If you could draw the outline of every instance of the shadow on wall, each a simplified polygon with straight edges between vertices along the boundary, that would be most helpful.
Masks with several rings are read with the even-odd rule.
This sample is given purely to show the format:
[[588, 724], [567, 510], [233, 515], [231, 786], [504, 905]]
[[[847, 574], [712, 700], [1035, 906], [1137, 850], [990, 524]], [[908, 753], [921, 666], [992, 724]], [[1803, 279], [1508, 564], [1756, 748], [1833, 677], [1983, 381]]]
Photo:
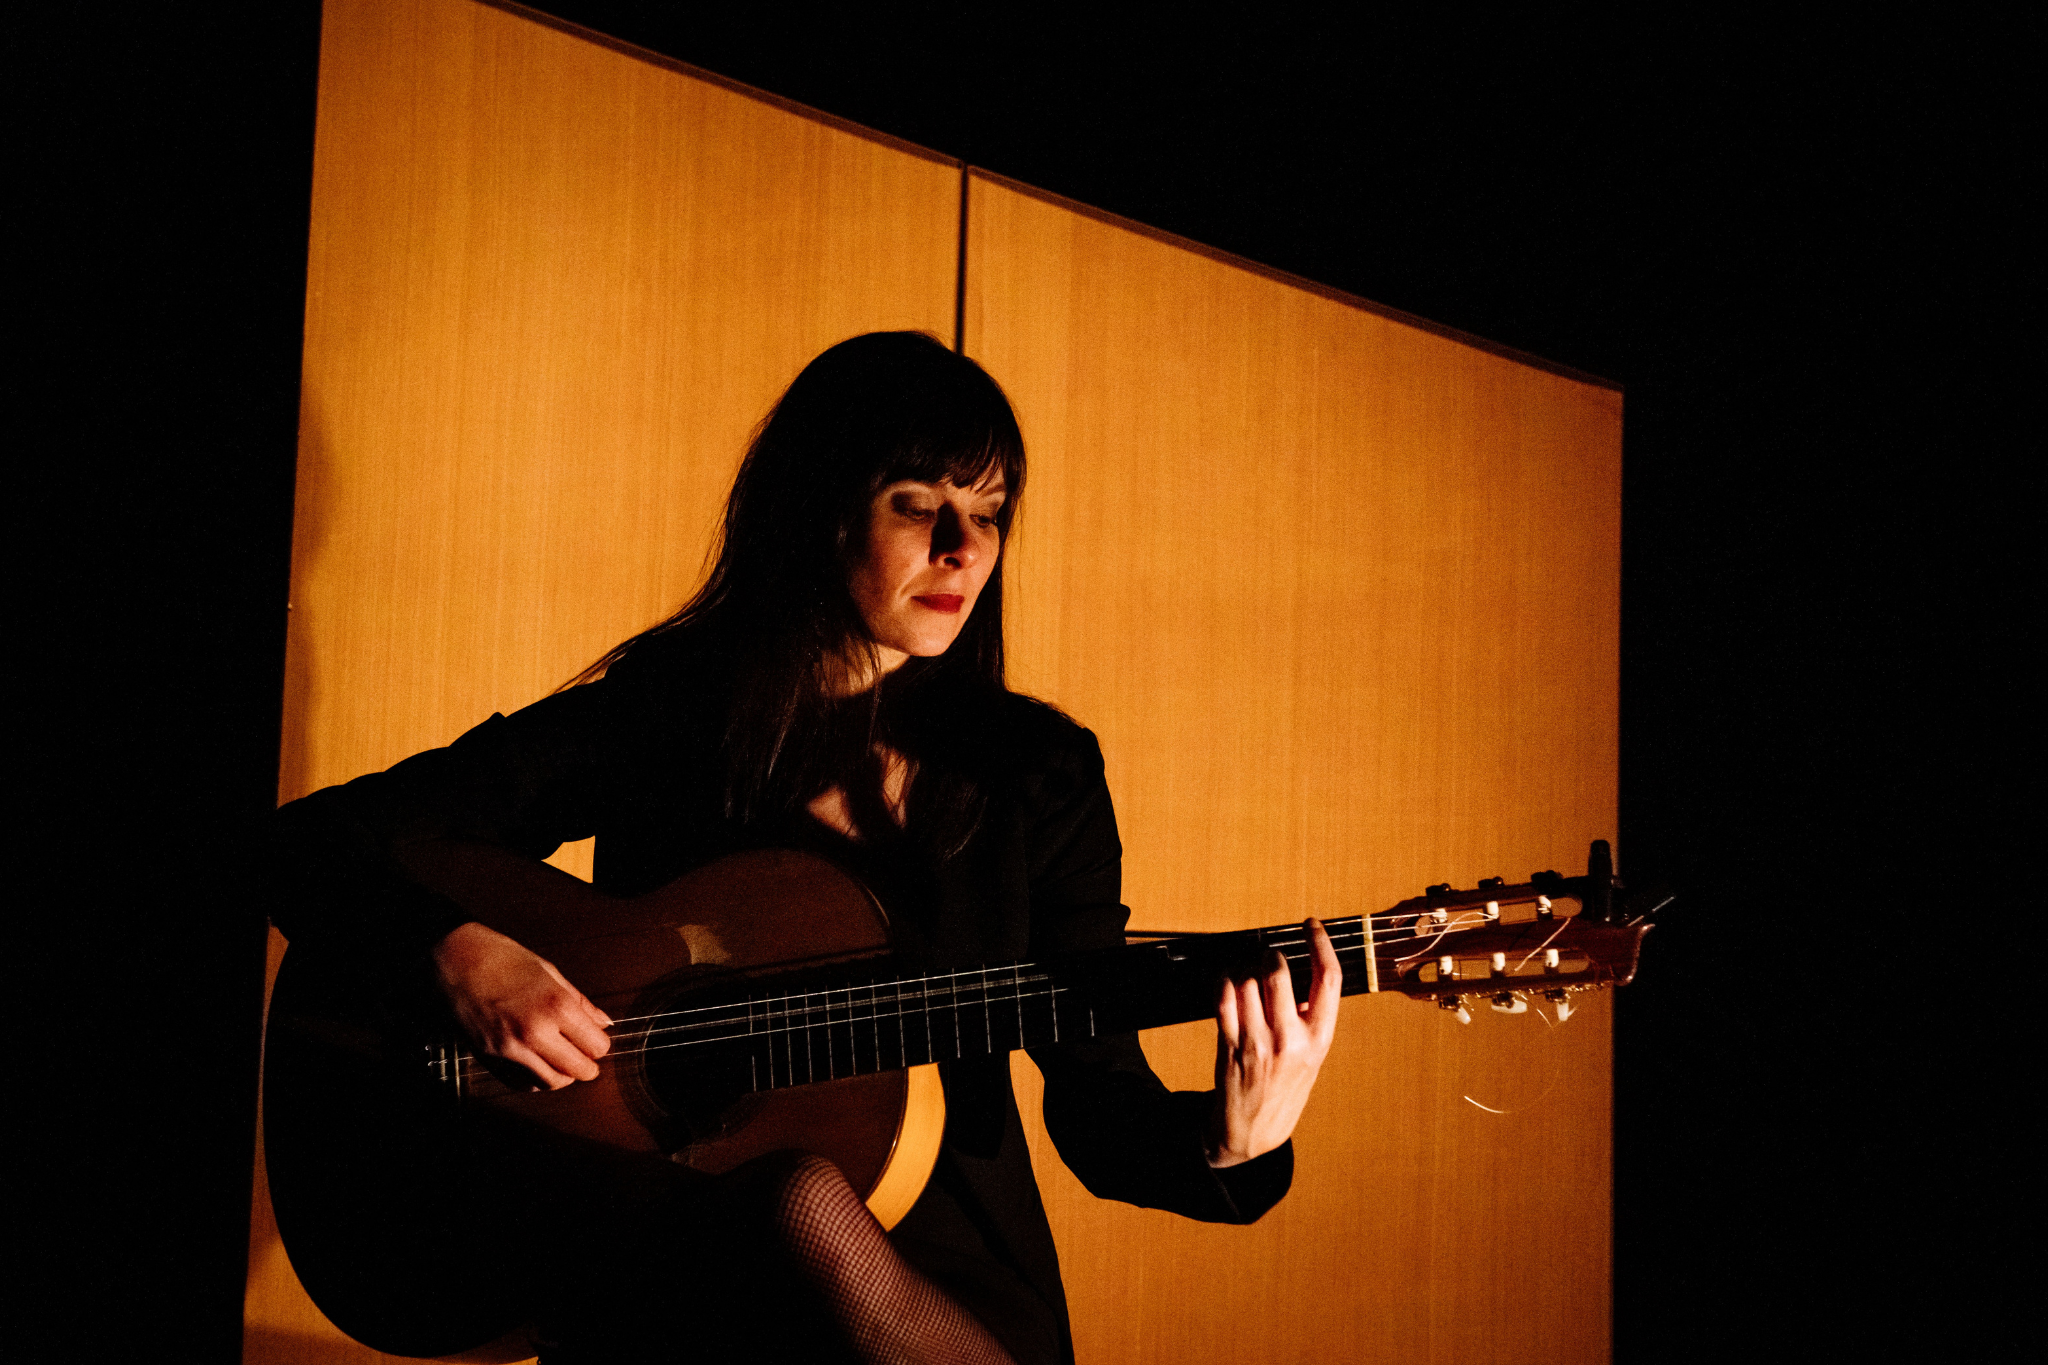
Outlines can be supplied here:
[[309, 710], [316, 671], [309, 632], [304, 627], [306, 605], [298, 599], [298, 586], [308, 581], [311, 570], [327, 547], [331, 531], [328, 498], [333, 463], [320, 413], [320, 395], [309, 383], [302, 397], [293, 518], [290, 578], [293, 593], [289, 611], [279, 757], [279, 801], [306, 794], [309, 770]]
[[[366, 1365], [371, 1361], [391, 1359], [353, 1342], [326, 1320], [299, 1284], [280, 1239], [269, 1197], [261, 1130], [260, 1085], [243, 1322], [242, 1360], [249, 1365]], [[291, 573], [294, 594], [288, 628], [279, 760], [279, 799], [305, 794], [310, 774], [309, 713], [317, 667], [297, 590], [327, 546], [331, 528], [328, 499], [332, 465], [316, 392], [309, 387], [302, 398], [294, 510]], [[274, 926], [270, 930], [263, 998], [266, 1024], [271, 990], [286, 944]]]

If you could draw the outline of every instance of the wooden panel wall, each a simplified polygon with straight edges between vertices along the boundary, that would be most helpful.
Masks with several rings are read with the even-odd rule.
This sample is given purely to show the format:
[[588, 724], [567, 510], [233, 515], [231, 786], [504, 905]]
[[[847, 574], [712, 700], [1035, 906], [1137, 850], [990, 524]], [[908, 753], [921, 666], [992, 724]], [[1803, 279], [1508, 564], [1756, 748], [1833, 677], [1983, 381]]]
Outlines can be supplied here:
[[[1102, 738], [1126, 849], [1126, 896], [1138, 927], [1208, 930], [1383, 908], [1433, 882], [1581, 870], [1589, 839], [1614, 836], [1616, 792], [1620, 398], [1609, 390], [1501, 357], [978, 176], [970, 184], [966, 345], [1008, 388], [1030, 445], [1031, 479], [1010, 570], [1014, 685], [1058, 702]], [[1293, 1195], [1254, 1229], [1213, 1228], [1094, 1200], [1062, 1168], [1031, 1119], [1084, 1362], [1182, 1362], [1247, 1352], [1264, 1361], [1603, 1361], [1609, 1314], [1610, 1012], [1601, 998], [1561, 1026], [1481, 1012], [1470, 1027], [1409, 1000], [1353, 998], [1299, 1140]], [[1211, 1084], [1213, 1025], [1148, 1033], [1146, 1050], [1177, 1089]], [[1020, 1099], [1032, 1109], [1036, 1072], [1019, 1063]]]
[[[1060, 702], [1104, 739], [1128, 851], [1126, 894], [1142, 927], [1219, 928], [1385, 906], [1431, 882], [1566, 869], [1614, 827], [1620, 400], [1607, 390], [1479, 350], [992, 181], [975, 180], [966, 264], [968, 343], [1017, 401], [1034, 465], [1010, 582], [1016, 685]], [[446, 741], [486, 714], [530, 702], [688, 594], [747, 431], [806, 360], [840, 337], [882, 327], [952, 328], [958, 244], [957, 168], [471, 0], [328, 0], [324, 35], [281, 798], [288, 799]], [[1262, 1359], [1602, 1361], [1607, 1345], [1609, 1013], [1595, 1002], [1561, 1028], [1481, 1013], [1469, 1028], [1407, 1001], [1353, 1000], [1302, 1133], [1296, 1192], [1257, 1228], [1217, 1229], [1091, 1200], [1061, 1168], [1035, 1124], [1036, 1071], [1016, 1068], [1067, 1275], [1083, 1362], [1177, 1361], [1252, 1351]], [[305, 1300], [275, 1239], [259, 1167], [245, 1361], [366, 1361]], [[1172, 1085], [1209, 1085], [1209, 1026], [1150, 1033], [1145, 1044]]]
[[[956, 294], [959, 176], [956, 164], [868, 138], [471, 0], [327, 0], [323, 32], [281, 797], [286, 800], [446, 742], [488, 714], [535, 701], [619, 640], [671, 611], [695, 584], [728, 483], [752, 426], [806, 361], [833, 342], [867, 330], [910, 327], [951, 336]], [[303, 1295], [276, 1240], [259, 1168], [244, 1349], [248, 1363], [375, 1359], [338, 1336]]]

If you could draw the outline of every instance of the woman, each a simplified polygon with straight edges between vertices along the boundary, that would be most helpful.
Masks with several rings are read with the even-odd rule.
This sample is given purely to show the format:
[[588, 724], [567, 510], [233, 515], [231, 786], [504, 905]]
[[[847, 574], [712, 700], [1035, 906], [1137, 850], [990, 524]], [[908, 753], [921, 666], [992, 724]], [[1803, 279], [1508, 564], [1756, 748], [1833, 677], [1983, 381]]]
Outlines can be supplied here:
[[[727, 852], [773, 844], [821, 850], [864, 877], [890, 911], [894, 952], [921, 971], [1070, 952], [1121, 943], [1120, 844], [1093, 735], [1003, 686], [1001, 554], [1025, 485], [1024, 447], [1007, 400], [981, 368], [920, 333], [887, 333], [841, 342], [805, 368], [759, 430], [731, 491], [719, 557], [704, 586], [676, 616], [617, 647], [567, 690], [382, 773], [293, 802], [279, 816], [285, 934], [353, 955], [390, 979], [428, 978], [478, 1048], [555, 1089], [597, 1076], [611, 1021], [546, 962], [464, 910], [558, 876], [538, 863], [561, 843], [598, 835], [594, 895], [643, 893]], [[392, 1281], [459, 1277], [471, 1296], [539, 1313], [569, 1359], [703, 1358], [832, 1348], [860, 1360], [1065, 1361], [1073, 1356], [1056, 1256], [1029, 1163], [1005, 1058], [942, 1065], [948, 1116], [938, 1167], [917, 1206], [885, 1235], [830, 1163], [788, 1154], [715, 1180], [662, 1162], [609, 1162], [491, 1130], [415, 1183], [449, 1205], [450, 1234]], [[1032, 1051], [1046, 1078], [1045, 1120], [1063, 1159], [1095, 1194], [1220, 1222], [1252, 1222], [1289, 1188], [1292, 1131], [1335, 1027], [1339, 973], [1326, 936], [1313, 925], [1318, 964], [1310, 1001], [1297, 1007], [1285, 969], [1219, 986], [1218, 1089], [1167, 1093], [1130, 1035]]]

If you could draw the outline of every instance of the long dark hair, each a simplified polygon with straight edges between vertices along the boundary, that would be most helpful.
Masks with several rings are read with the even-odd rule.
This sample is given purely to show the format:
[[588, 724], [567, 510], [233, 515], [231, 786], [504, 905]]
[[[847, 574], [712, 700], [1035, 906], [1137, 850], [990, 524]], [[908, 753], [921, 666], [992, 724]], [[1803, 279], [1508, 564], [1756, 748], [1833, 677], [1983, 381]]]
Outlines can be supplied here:
[[947, 853], [957, 849], [978, 819], [983, 795], [952, 734], [1005, 690], [1000, 557], [958, 638], [943, 656], [912, 659], [860, 698], [834, 697], [848, 661], [874, 660], [873, 646], [848, 586], [849, 572], [865, 551], [871, 501], [889, 484], [908, 479], [973, 487], [999, 469], [1008, 493], [996, 519], [1006, 545], [1025, 484], [1025, 453], [1017, 422], [1002, 389], [980, 366], [921, 331], [860, 335], [831, 347], [805, 367], [757, 429], [730, 492], [715, 561], [698, 592], [670, 618], [615, 647], [575, 681], [594, 679], [629, 655], [723, 676], [727, 816], [745, 823], [785, 815], [833, 783], [845, 784], [857, 817], [880, 796], [876, 746], [886, 744], [913, 760], [911, 819]]

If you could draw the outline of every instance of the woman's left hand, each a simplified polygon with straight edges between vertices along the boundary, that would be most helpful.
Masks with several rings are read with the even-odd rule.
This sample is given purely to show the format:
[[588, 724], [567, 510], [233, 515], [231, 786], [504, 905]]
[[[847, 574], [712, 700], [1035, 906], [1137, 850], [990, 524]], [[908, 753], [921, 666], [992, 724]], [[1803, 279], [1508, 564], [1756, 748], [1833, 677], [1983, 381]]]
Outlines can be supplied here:
[[1327, 932], [1318, 920], [1304, 921], [1313, 943], [1314, 963], [1309, 1000], [1296, 1004], [1290, 972], [1279, 953], [1271, 951], [1264, 972], [1241, 981], [1224, 980], [1219, 991], [1216, 1102], [1207, 1141], [1209, 1165], [1220, 1168], [1245, 1162], [1283, 1145], [1293, 1132], [1333, 1038], [1340, 1005], [1342, 971]]

